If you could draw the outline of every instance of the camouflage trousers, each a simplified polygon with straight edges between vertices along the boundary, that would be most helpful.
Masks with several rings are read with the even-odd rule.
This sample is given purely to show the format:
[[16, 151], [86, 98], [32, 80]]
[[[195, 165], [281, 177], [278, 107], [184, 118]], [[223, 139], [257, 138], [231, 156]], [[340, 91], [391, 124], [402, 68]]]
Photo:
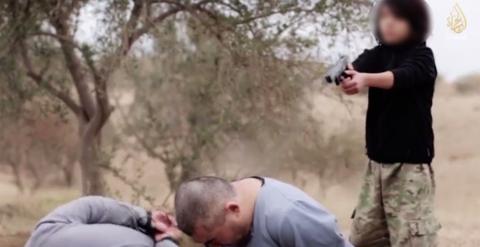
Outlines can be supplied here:
[[353, 218], [350, 240], [354, 246], [359, 247], [433, 247], [437, 246], [437, 231], [441, 228], [434, 215], [434, 204], [435, 182], [432, 167], [428, 164], [382, 164], [371, 161], [368, 166], [360, 196]]

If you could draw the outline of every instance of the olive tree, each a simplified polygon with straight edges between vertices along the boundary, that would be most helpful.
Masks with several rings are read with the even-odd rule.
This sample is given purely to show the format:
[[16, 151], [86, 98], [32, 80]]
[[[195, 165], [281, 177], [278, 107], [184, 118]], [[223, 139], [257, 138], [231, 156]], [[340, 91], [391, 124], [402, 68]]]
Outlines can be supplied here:
[[[0, 3], [1, 56], [15, 56], [15, 62], [21, 64], [23, 72], [31, 82], [64, 104], [77, 119], [79, 142], [78, 146], [82, 175], [82, 188], [84, 194], [101, 194], [105, 191], [101, 167], [109, 166], [109, 160], [102, 150], [102, 131], [113, 110], [109, 92], [111, 87], [113, 72], [118, 69], [138, 41], [169, 22], [181, 19], [194, 19], [208, 30], [211, 34], [238, 46], [236, 39], [243, 41], [260, 38], [271, 42], [261, 43], [262, 50], [280, 53], [297, 45], [293, 43], [285, 42], [279, 46], [277, 41], [283, 39], [287, 33], [301, 27], [308, 20], [316, 22], [315, 29], [326, 33], [343, 27], [353, 28], [356, 22], [345, 21], [345, 17], [356, 19], [365, 10], [361, 7], [370, 3], [365, 0], [344, 0], [340, 1], [314, 0], [265, 1], [243, 0], [71, 0], [5, 0]], [[90, 7], [102, 20], [99, 34], [92, 43], [84, 42], [79, 39], [77, 32], [84, 19], [80, 18], [82, 12], [89, 11]]]
[[[355, 30], [365, 24], [365, 15], [359, 11], [365, 9], [369, 2], [351, 1], [250, 1], [232, 1], [228, 4], [224, 1], [210, 10], [211, 14], [204, 16], [183, 15], [166, 22], [152, 33], [154, 43], [153, 50], [148, 58], [143, 57], [129, 59], [125, 64], [125, 72], [134, 90], [135, 97], [131, 106], [125, 110], [121, 110], [126, 134], [134, 137], [140, 149], [163, 164], [172, 190], [182, 181], [200, 175], [212, 174], [233, 177], [249, 174], [232, 171], [232, 166], [226, 167], [216, 159], [228, 147], [243, 142], [252, 142], [270, 158], [265, 158], [262, 163], [264, 170], [279, 170], [287, 167], [279, 162], [290, 163], [289, 169], [302, 162], [301, 167], [316, 167], [315, 172], [320, 174], [328, 164], [323, 161], [335, 157], [326, 154], [321, 160], [311, 154], [324, 149], [331, 140], [323, 140], [317, 126], [304, 116], [304, 91], [311, 89], [312, 83], [321, 77], [323, 64], [313, 59], [311, 52], [318, 42], [324, 42], [346, 26], [351, 30]], [[265, 147], [269, 139], [268, 145], [278, 145], [274, 148]], [[289, 148], [277, 148], [284, 144]], [[304, 136], [309, 139], [301, 143]], [[304, 125], [298, 118], [305, 119]]]

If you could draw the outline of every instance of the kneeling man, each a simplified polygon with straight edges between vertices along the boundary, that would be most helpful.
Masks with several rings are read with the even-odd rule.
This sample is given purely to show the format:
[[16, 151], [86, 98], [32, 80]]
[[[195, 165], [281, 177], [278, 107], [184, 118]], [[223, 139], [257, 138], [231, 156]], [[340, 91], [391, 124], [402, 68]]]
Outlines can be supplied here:
[[177, 247], [176, 239], [179, 237], [180, 233], [176, 227], [173, 218], [161, 211], [157, 210], [149, 212], [142, 208], [108, 198], [93, 196], [81, 198], [61, 206], [40, 220], [27, 243], [25, 247], [127, 247]]
[[201, 177], [186, 182], [180, 185], [175, 197], [176, 217], [179, 229], [191, 236], [195, 242], [202, 243], [208, 246], [284, 247], [353, 247], [350, 243], [343, 237], [337, 225], [336, 218], [321, 205], [301, 190], [291, 185], [269, 178], [256, 177], [248, 178], [231, 183], [221, 178], [213, 177]]

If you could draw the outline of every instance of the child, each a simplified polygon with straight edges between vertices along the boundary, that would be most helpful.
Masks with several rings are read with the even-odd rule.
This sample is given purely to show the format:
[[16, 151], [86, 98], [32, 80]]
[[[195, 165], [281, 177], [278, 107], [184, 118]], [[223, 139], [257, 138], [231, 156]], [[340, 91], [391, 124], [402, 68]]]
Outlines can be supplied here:
[[379, 44], [371, 50], [367, 50], [356, 59], [346, 72], [349, 76], [342, 80], [342, 89], [347, 95], [357, 94], [364, 88], [369, 88], [368, 107], [366, 125], [366, 140], [367, 154], [370, 160], [353, 221], [350, 239], [353, 245], [357, 247], [411, 246], [425, 247], [436, 246], [436, 235], [440, 227], [433, 213], [433, 207], [435, 184], [431, 163], [434, 156], [434, 136], [432, 126], [431, 107], [437, 73], [433, 54], [431, 49], [427, 47], [425, 42], [429, 33], [430, 23], [428, 7], [424, 0], [383, 0], [378, 4], [375, 22], [375, 34]]

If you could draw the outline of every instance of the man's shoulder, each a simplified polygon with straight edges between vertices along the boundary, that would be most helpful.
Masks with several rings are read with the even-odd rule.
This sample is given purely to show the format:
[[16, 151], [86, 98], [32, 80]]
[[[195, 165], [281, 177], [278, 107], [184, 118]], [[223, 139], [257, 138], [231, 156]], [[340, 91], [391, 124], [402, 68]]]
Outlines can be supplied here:
[[305, 205], [323, 210], [323, 207], [317, 202], [300, 189], [292, 185], [273, 179], [268, 179], [267, 177], [259, 202], [263, 212], [259, 212], [264, 220], [266, 225], [269, 230], [275, 229], [279, 230], [278, 227], [282, 225], [282, 223], [290, 217], [294, 217], [295, 213], [301, 211]]
[[338, 240], [337, 234], [333, 234], [337, 226], [335, 217], [319, 204], [310, 200], [299, 199], [297, 200], [288, 200], [282, 205], [278, 205], [277, 207], [273, 207], [263, 215], [264, 227], [261, 228], [266, 230], [263, 232], [270, 238], [282, 243], [280, 246], [293, 246], [289, 244], [296, 241], [313, 241], [312, 239], [318, 240], [318, 237], [311, 237], [312, 234], [320, 234], [322, 241], [331, 242], [339, 241]]
[[293, 185], [275, 179], [269, 178], [265, 178], [265, 182], [263, 190], [261, 196], [267, 198], [269, 202], [279, 202], [275, 205], [269, 204], [276, 207], [283, 208], [290, 208], [294, 202], [306, 200], [309, 201], [314, 200], [303, 191], [297, 187]]

